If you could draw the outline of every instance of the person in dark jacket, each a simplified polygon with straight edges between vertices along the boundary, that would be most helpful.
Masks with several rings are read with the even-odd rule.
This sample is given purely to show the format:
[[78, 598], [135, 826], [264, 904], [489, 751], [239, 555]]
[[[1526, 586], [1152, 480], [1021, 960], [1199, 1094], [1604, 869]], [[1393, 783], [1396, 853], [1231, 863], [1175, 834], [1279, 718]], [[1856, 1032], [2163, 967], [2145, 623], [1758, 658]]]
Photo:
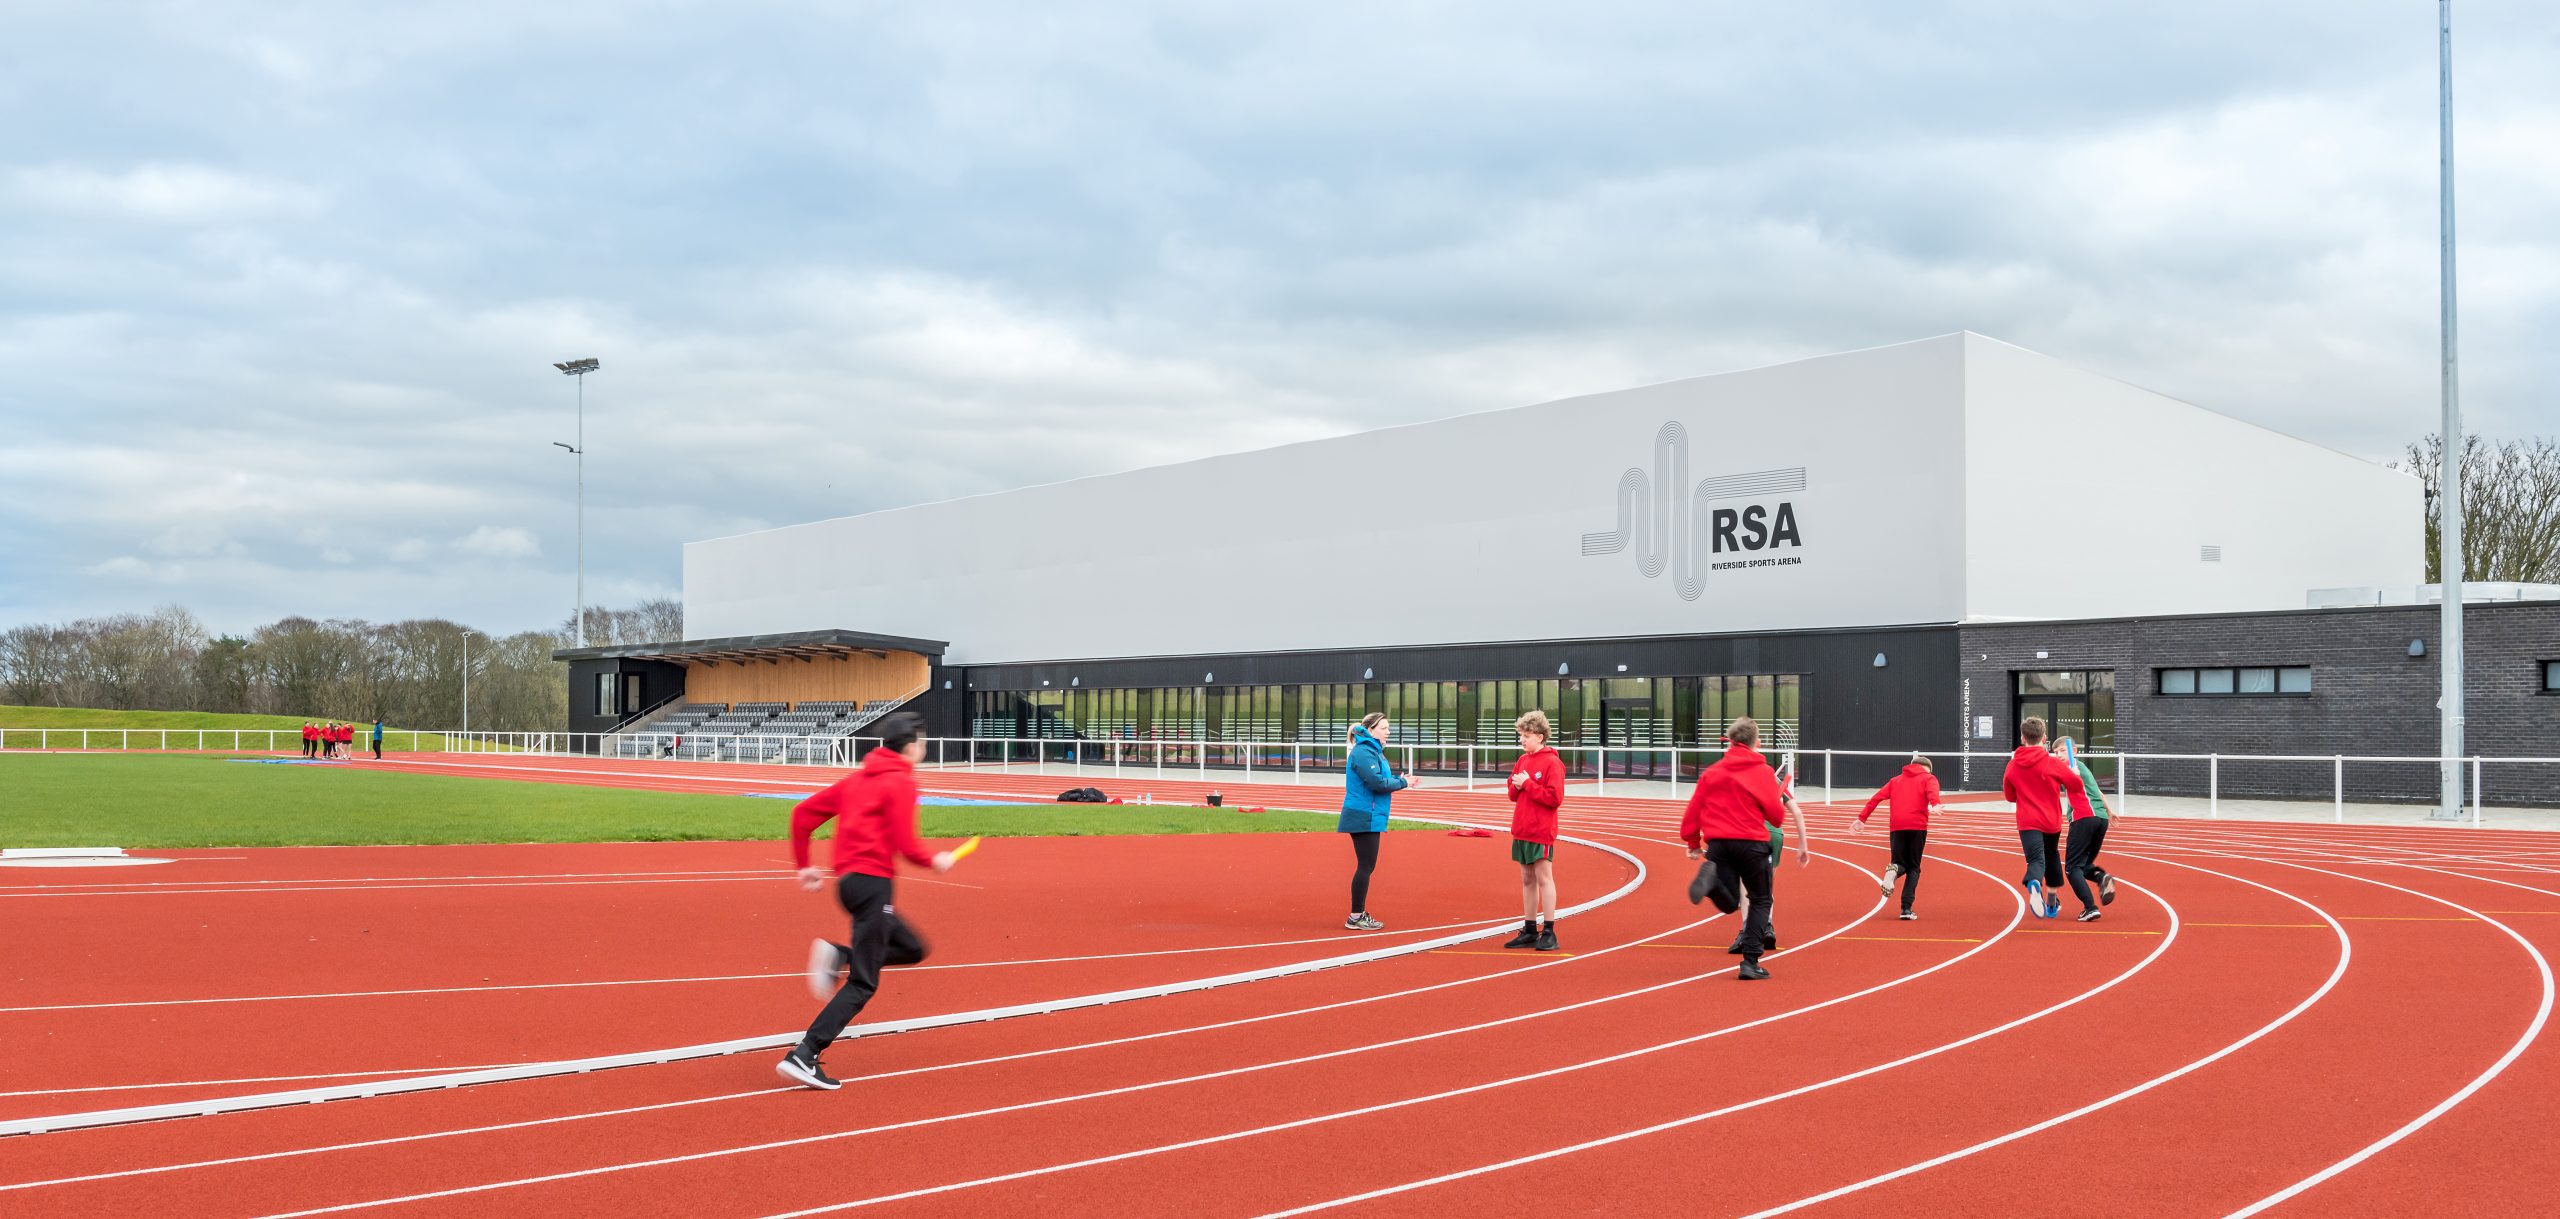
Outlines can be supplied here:
[[1345, 796], [1337, 829], [1350, 836], [1356, 860], [1351, 889], [1351, 912], [1345, 923], [1346, 930], [1383, 931], [1385, 925], [1367, 912], [1368, 887], [1377, 863], [1381, 837], [1390, 819], [1393, 794], [1410, 786], [1410, 779], [1394, 774], [1386, 759], [1383, 742], [1392, 728], [1384, 713], [1371, 712], [1349, 731], [1345, 778]]

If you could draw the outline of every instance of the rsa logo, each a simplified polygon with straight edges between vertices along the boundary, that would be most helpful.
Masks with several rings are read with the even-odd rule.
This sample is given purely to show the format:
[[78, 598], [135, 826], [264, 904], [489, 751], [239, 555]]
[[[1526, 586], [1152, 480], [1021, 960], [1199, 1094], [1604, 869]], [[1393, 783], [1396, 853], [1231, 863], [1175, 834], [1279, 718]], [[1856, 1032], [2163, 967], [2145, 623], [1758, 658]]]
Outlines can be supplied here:
[[1582, 535], [1582, 554], [1588, 557], [1633, 552], [1640, 573], [1656, 579], [1669, 569], [1680, 597], [1695, 601], [1702, 595], [1708, 572], [1799, 564], [1800, 557], [1786, 553], [1803, 547], [1794, 502], [1783, 497], [1806, 489], [1805, 468], [1775, 469], [1689, 481], [1688, 443], [1681, 423], [1665, 422], [1654, 440], [1654, 474], [1630, 467], [1619, 477], [1616, 530]]

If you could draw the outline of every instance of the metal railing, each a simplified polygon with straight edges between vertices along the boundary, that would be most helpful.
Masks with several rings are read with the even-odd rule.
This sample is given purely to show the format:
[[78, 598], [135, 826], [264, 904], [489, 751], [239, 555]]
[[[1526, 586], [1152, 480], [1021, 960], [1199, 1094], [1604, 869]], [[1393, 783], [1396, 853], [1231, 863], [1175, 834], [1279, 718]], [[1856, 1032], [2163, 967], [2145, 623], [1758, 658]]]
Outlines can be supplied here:
[[[2095, 750], [2082, 752], [2112, 804], [2130, 813], [2140, 798], [2202, 799], [2209, 817], [2219, 817], [2226, 800], [2327, 801], [2342, 822], [2348, 803], [2424, 805], [2435, 798], [2438, 758], [2419, 755], [2172, 753]], [[925, 766], [950, 770], [1102, 778], [1298, 783], [1339, 782], [1347, 746], [1322, 742], [1120, 738], [928, 738]], [[753, 762], [842, 768], [879, 743], [878, 737], [769, 734], [385, 731], [385, 753], [497, 753], [653, 760]], [[0, 728], [0, 751], [199, 751], [297, 755], [300, 741], [296, 730]], [[1699, 769], [1723, 755], [1721, 748], [1559, 746], [1570, 778], [1596, 792], [1685, 797]], [[1390, 765], [1426, 786], [1481, 790], [1501, 788], [1518, 751], [1511, 746], [1388, 742]], [[2487, 807], [2560, 807], [2560, 757], [2482, 756], [2465, 758], [2473, 823]], [[1895, 772], [1911, 751], [1824, 748], [1795, 750], [1798, 789], [1824, 801], [1861, 797]], [[2010, 751], [1929, 750], [1942, 786], [1952, 794], [1996, 792]], [[360, 734], [351, 752], [369, 756], [369, 735]]]

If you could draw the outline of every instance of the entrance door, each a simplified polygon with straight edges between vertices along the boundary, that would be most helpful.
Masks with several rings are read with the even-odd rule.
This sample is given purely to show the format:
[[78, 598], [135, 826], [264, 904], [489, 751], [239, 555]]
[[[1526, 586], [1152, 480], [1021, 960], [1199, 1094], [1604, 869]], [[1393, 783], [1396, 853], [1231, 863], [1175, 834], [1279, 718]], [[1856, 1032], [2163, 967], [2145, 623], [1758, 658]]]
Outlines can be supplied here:
[[[2071, 670], [2016, 673], [2013, 724], [2033, 716], [2048, 724], [2048, 741], [2068, 737], [2083, 752], [2107, 752], [2115, 748], [2112, 670]], [[2115, 767], [2113, 759], [2089, 759], [2092, 772], [2103, 781], [2113, 779]]]
[[1601, 706], [1602, 727], [1601, 744], [1606, 748], [1606, 774], [1613, 778], [1654, 778], [1655, 755], [1643, 752], [1654, 747], [1655, 714], [1652, 699], [1612, 699], [1603, 699]]

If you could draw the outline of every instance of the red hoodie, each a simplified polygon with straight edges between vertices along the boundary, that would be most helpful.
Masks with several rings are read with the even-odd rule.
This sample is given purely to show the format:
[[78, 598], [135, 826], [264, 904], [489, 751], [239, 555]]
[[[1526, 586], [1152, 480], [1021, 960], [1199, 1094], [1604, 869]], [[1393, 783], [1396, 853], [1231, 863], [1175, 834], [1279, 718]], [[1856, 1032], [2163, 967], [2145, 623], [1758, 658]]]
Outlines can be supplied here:
[[1941, 802], [1941, 788], [1931, 769], [1914, 763], [1905, 765], [1900, 773], [1868, 799], [1858, 818], [1863, 825], [1879, 804], [1889, 802], [1889, 830], [1928, 830], [1930, 809]]
[[1566, 775], [1559, 756], [1553, 748], [1543, 747], [1520, 756], [1510, 777], [1509, 787], [1516, 800], [1510, 835], [1517, 840], [1552, 846], [1555, 842], [1558, 826], [1557, 811], [1563, 798]]
[[2014, 752], [2004, 775], [2003, 792], [2015, 807], [2017, 829], [2061, 833], [2060, 794], [2067, 791], [2075, 819], [2094, 815], [2082, 781], [2072, 768], [2040, 744], [2022, 746]]
[[1699, 849], [1712, 839], [1767, 840], [1769, 828], [1783, 824], [1784, 808], [1776, 777], [1762, 756], [1749, 746], [1734, 744], [1721, 760], [1702, 770], [1682, 821], [1681, 838], [1691, 849]]
[[915, 826], [917, 791], [912, 764], [899, 751], [882, 746], [872, 749], [858, 771], [794, 806], [790, 823], [795, 867], [809, 867], [812, 833], [831, 819], [837, 819], [832, 870], [838, 875], [853, 873], [885, 878], [894, 876], [896, 858], [902, 857], [920, 867], [932, 867], [934, 856], [919, 842]]

